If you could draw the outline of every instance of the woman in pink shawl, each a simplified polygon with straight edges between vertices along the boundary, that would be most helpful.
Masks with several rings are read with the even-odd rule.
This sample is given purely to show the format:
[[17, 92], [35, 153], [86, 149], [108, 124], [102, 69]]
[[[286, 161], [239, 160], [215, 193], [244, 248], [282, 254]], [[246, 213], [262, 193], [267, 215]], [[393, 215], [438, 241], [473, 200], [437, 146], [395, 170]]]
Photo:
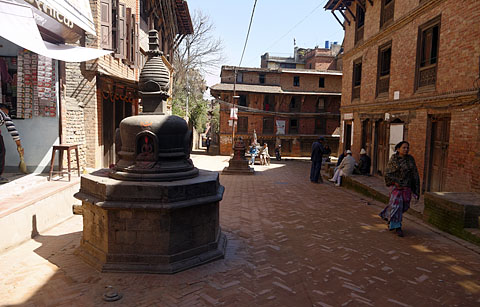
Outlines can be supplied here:
[[389, 230], [395, 231], [398, 236], [403, 237], [402, 222], [403, 213], [409, 209], [412, 195], [418, 200], [420, 188], [420, 184], [418, 172], [414, 158], [409, 153], [409, 143], [405, 141], [402, 141], [395, 146], [395, 152], [389, 160], [385, 174], [385, 183], [391, 190], [389, 203], [379, 215], [389, 223]]

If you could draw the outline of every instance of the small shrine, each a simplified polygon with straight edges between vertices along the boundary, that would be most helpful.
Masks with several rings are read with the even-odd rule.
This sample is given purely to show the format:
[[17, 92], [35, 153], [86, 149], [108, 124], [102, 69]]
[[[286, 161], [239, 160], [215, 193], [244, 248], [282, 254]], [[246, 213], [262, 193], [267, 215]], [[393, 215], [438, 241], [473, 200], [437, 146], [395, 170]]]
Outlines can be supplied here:
[[234, 149], [234, 155], [229, 161], [229, 166], [223, 169], [222, 174], [227, 175], [253, 175], [255, 171], [252, 167], [249, 166], [248, 161], [245, 156], [245, 152], [246, 148], [245, 144], [242, 138], [238, 137], [235, 141], [233, 151]]
[[224, 187], [219, 183], [219, 173], [197, 169], [190, 158], [192, 135], [185, 120], [177, 116], [166, 115], [165, 101], [169, 96], [168, 92], [170, 75], [162, 59], [162, 53], [159, 49], [157, 31], [152, 29], [149, 33], [149, 44], [148, 59], [139, 77], [139, 93], [142, 99], [143, 111], [140, 115], [125, 118], [120, 124], [121, 148], [118, 161], [113, 170], [103, 170], [82, 176], [80, 190], [74, 197], [82, 200], [83, 216], [83, 233], [80, 247], [77, 253], [88, 263], [102, 271], [156, 273], [174, 273], [224, 257], [227, 241], [219, 226], [219, 203], [223, 197]]

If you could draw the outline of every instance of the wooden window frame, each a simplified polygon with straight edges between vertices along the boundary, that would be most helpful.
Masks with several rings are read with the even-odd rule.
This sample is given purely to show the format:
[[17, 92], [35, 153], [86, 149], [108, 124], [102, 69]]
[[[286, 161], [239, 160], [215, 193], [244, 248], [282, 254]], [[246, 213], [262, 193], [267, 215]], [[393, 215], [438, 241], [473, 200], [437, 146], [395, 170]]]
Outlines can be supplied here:
[[266, 79], [266, 75], [264, 74], [259, 74], [259, 84], [265, 84]]
[[[289, 107], [290, 112], [300, 112], [301, 107], [299, 102], [297, 98], [298, 97], [293, 96], [290, 100]], [[294, 103], [293, 107], [292, 105], [292, 100]]]
[[[324, 112], [325, 110], [326, 103], [326, 99], [324, 97], [320, 97], [317, 99], [316, 106], [316, 112]], [[323, 101], [323, 103], [321, 104], [320, 101]], [[322, 105], [322, 108], [320, 108], [320, 104], [321, 106]]]
[[[263, 134], [273, 134], [274, 132], [274, 117], [270, 116], [266, 117], [263, 117]], [[267, 127], [266, 123], [270, 123], [270, 122], [271, 120], [271, 125], [269, 124]]]
[[300, 76], [294, 76], [293, 79], [293, 86], [298, 87], [300, 86]]
[[380, 28], [383, 28], [389, 25], [393, 22], [394, 18], [395, 2], [395, 0], [391, 0], [387, 3], [385, 3], [389, 0], [382, 0], [381, 3], [380, 25]]
[[[376, 93], [376, 97], [388, 95], [389, 91], [391, 65], [392, 47], [392, 43], [390, 40], [389, 42], [380, 46], [378, 50], [377, 71]], [[389, 51], [390, 52], [388, 67], [388, 73], [385, 66], [384, 59], [385, 54]]]
[[355, 32], [355, 44], [356, 44], [363, 41], [364, 35], [365, 21], [366, 7], [365, 2], [362, 2], [363, 6], [359, 4], [358, 0], [356, 3], [356, 11]]
[[[361, 91], [362, 68], [362, 58], [353, 61], [352, 64], [353, 64], [352, 71], [352, 100], [356, 99], [360, 99]], [[357, 74], [359, 74], [359, 78], [357, 81]], [[359, 68], [359, 73], [358, 71]]]
[[[434, 90], [436, 87], [438, 64], [440, 43], [441, 23], [441, 15], [436, 17], [420, 26], [418, 30], [417, 47], [417, 52], [415, 76], [415, 91], [422, 90]], [[432, 38], [430, 48], [433, 50], [434, 38], [434, 28], [437, 27], [436, 47], [435, 45], [436, 54], [435, 57], [428, 58], [429, 64], [422, 63], [423, 61], [425, 35], [428, 31], [432, 30]], [[435, 63], [431, 63], [432, 59], [435, 59]], [[429, 55], [432, 56], [432, 50]]]
[[248, 116], [239, 116], [237, 122], [237, 132], [240, 133], [248, 133]]
[[101, 26], [100, 31], [100, 48], [112, 50], [112, 0], [100, 0], [100, 22]]
[[[290, 118], [289, 121], [289, 134], [298, 134], [300, 123], [298, 118]], [[296, 122], [296, 126], [293, 126], [296, 128], [293, 128], [292, 123], [295, 119]]]
[[248, 107], [248, 95], [242, 95], [244, 94], [240, 95], [239, 94], [238, 102], [238, 106]]
[[316, 117], [315, 120], [314, 134], [326, 134], [326, 118], [324, 117]]
[[325, 77], [319, 77], [319, 88], [325, 88]]

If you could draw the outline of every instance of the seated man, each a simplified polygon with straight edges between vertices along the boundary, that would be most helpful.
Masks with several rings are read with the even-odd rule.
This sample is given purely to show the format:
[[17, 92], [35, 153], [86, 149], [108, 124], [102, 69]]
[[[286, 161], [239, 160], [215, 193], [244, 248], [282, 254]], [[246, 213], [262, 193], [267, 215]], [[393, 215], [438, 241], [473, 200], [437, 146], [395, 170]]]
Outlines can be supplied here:
[[268, 151], [268, 147], [267, 143], [264, 143], [264, 145], [260, 154], [260, 160], [262, 165], [270, 165], [270, 157]]
[[358, 165], [356, 171], [361, 175], [370, 175], [370, 171], [371, 161], [370, 157], [368, 156], [365, 149], [363, 147], [360, 152], [360, 157]]
[[352, 154], [351, 150], [347, 150], [346, 152], [347, 154], [340, 164], [337, 168], [333, 177], [333, 178], [329, 179], [329, 181], [334, 182], [336, 187], [341, 185], [341, 177], [344, 176], [348, 176], [352, 175], [355, 165], [355, 160], [352, 156]]

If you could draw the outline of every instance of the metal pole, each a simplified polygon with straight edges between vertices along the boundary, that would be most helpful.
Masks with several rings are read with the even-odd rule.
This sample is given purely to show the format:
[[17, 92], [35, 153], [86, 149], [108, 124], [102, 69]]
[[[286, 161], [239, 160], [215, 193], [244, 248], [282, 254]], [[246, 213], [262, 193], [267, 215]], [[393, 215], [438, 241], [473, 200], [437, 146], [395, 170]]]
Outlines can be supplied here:
[[235, 129], [235, 108], [236, 90], [237, 72], [237, 67], [235, 67], [234, 74], [234, 80], [233, 91], [232, 102], [233, 110], [232, 112], [234, 116], [233, 115], [232, 122], [232, 150], [234, 147]]
[[187, 91], [186, 104], [186, 120], [188, 124], [189, 114], [189, 90], [190, 92], [188, 80], [189, 67], [188, 62], [189, 64], [190, 50], [190, 46], [187, 42], [187, 58], [186, 81], [186, 87]]

